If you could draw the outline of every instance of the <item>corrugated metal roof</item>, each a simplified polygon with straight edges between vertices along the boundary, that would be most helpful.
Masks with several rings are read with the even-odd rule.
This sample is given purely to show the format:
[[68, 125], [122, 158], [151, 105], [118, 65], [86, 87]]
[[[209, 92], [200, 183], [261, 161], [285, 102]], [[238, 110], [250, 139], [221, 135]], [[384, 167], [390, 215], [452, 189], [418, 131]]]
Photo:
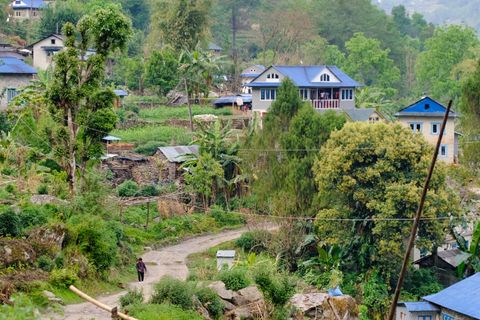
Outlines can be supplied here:
[[0, 58], [0, 74], [31, 74], [29, 75], [37, 74], [37, 70], [23, 61], [19, 59], [11, 57], [3, 57], [5, 58]]
[[428, 302], [420, 301], [422, 302], [400, 302], [399, 305], [404, 305], [409, 312], [416, 312], [435, 311], [433, 312], [439, 311], [439, 308], [438, 308], [434, 305]]
[[168, 160], [170, 162], [180, 163], [184, 162], [189, 159], [189, 155], [198, 155], [199, 150], [199, 146], [197, 145], [192, 145], [190, 146], [177, 146], [159, 147], [159, 149], [165, 156]]
[[422, 298], [423, 299], [434, 304], [454, 311], [467, 316], [480, 320], [480, 272], [473, 275], [437, 293]]
[[438, 257], [453, 266], [456, 267], [466, 260], [472, 255], [470, 254], [462, 251], [457, 248], [449, 250], [441, 251], [437, 253]]
[[119, 89], [115, 89], [114, 92], [116, 96], [123, 97], [128, 96], [128, 94], [125, 90]]
[[361, 109], [344, 109], [343, 111], [350, 117], [352, 121], [357, 122], [361, 122], [368, 121], [371, 115], [376, 112], [376, 109], [372, 108], [365, 108]]
[[48, 4], [43, 0], [16, 0], [11, 3], [11, 7], [16, 10], [23, 9], [32, 9], [30, 8], [36, 9], [40, 9], [46, 6]]
[[[335, 87], [360, 87], [361, 85], [335, 66], [317, 65], [319, 66], [285, 66], [273, 65], [272, 67], [283, 75], [291, 79], [297, 87], [310, 87], [317, 88], [326, 87], [330, 88]], [[340, 82], [314, 82], [313, 80], [324, 70], [330, 71]], [[280, 85], [280, 83], [264, 82], [256, 82], [255, 80], [248, 86], [255, 87], [276, 87]], [[263, 72], [263, 73], [270, 69], [269, 68]]]
[[221, 51], [223, 50], [223, 48], [214, 43], [209, 43], [208, 48], [208, 50]]
[[[441, 104], [433, 99], [427, 96], [414, 103], [407, 107], [401, 110], [395, 114], [396, 117], [409, 116], [437, 117], [443, 117], [446, 111], [446, 107]], [[449, 117], [454, 117], [456, 116], [455, 112], [451, 111]]]

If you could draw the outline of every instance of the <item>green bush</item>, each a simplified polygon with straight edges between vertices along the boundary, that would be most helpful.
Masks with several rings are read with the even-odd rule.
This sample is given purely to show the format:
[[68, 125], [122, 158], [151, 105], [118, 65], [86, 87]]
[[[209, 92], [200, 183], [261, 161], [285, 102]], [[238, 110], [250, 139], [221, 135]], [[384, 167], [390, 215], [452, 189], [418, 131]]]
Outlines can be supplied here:
[[0, 214], [0, 236], [10, 236], [14, 237], [20, 235], [22, 230], [21, 223], [19, 216], [10, 208], [5, 208]]
[[3, 175], [10, 176], [14, 175], [16, 173], [15, 170], [15, 169], [9, 167], [6, 167], [2, 168], [1, 172]]
[[251, 281], [248, 276], [246, 269], [241, 267], [234, 267], [230, 269], [225, 269], [220, 272], [218, 276], [219, 280], [225, 283], [226, 289], [237, 291], [241, 289], [245, 288], [251, 284]]
[[106, 270], [116, 262], [117, 256], [117, 235], [114, 230], [112, 230], [111, 226], [112, 225], [97, 217], [88, 217], [83, 216], [81, 220], [71, 224], [75, 225], [75, 230], [77, 234], [76, 240], [76, 244], [94, 265], [98, 271], [102, 272]]
[[123, 197], [131, 197], [136, 196], [139, 190], [138, 184], [135, 182], [131, 180], [126, 180], [117, 187], [117, 192], [118, 196]]
[[414, 295], [418, 298], [432, 294], [441, 291], [443, 288], [441, 284], [438, 281], [433, 270], [429, 269], [415, 269], [410, 269], [405, 278], [404, 287], [404, 291]]
[[143, 293], [140, 289], [138, 290], [134, 289], [136, 290], [130, 290], [124, 295], [120, 297], [120, 304], [122, 308], [125, 308], [126, 306], [143, 303], [144, 298]]
[[259, 287], [268, 299], [275, 305], [282, 306], [288, 302], [288, 301], [293, 295], [295, 291], [296, 282], [290, 277], [286, 274], [280, 273], [276, 270], [272, 270], [272, 267], [269, 267], [262, 264], [255, 268], [254, 276], [254, 281]]
[[155, 286], [154, 292], [151, 298], [151, 303], [160, 304], [167, 302], [177, 305], [185, 309], [191, 309], [193, 306], [193, 300], [192, 302], [193, 293], [191, 285], [189, 283], [166, 276], [161, 279]]
[[259, 253], [263, 251], [267, 250], [267, 244], [271, 241], [272, 235], [268, 231], [262, 230], [254, 230], [256, 231], [251, 231], [243, 233], [240, 238], [236, 239], [236, 246], [239, 247], [248, 252], [252, 252]]
[[195, 312], [191, 310], [186, 311], [177, 306], [169, 304], [137, 304], [129, 307], [128, 310], [130, 315], [138, 319], [147, 320], [173, 320], [171, 319], [180, 320], [203, 320], [203, 318]]
[[3, 304], [5, 305], [0, 305], [0, 320], [33, 320], [42, 319], [36, 308], [33, 302], [25, 295], [16, 295], [11, 298], [13, 305]]
[[230, 226], [241, 225], [245, 223], [245, 218], [242, 216], [238, 214], [226, 212], [220, 207], [218, 206], [212, 206], [210, 210], [210, 214], [215, 220], [219, 226]]
[[137, 195], [139, 196], [150, 197], [158, 196], [160, 194], [158, 189], [153, 185], [146, 185], [148, 186], [144, 186], [138, 191]]
[[54, 286], [60, 288], [67, 288], [71, 285], [73, 285], [77, 280], [78, 282], [78, 278], [74, 271], [67, 269], [55, 269], [51, 271], [49, 278], [49, 282]]
[[48, 185], [46, 184], [40, 184], [37, 188], [37, 193], [41, 195], [47, 195], [48, 193]]
[[50, 257], [43, 255], [37, 259], [37, 266], [41, 269], [47, 272], [49, 272], [53, 270], [55, 266], [55, 264], [53, 260]]
[[16, 189], [14, 185], [12, 184], [8, 184], [5, 188], [5, 190], [9, 193], [13, 193], [11, 194], [15, 193], [15, 189]]
[[27, 228], [46, 224], [53, 211], [50, 207], [44, 206], [46, 207], [39, 206], [29, 205], [24, 207], [23, 207], [18, 215], [22, 227]]
[[223, 314], [224, 304], [221, 298], [210, 288], [204, 287], [197, 289], [195, 294], [204, 307], [208, 310], [209, 314], [215, 319], [220, 319]]
[[137, 146], [134, 151], [140, 154], [147, 155], [149, 156], [154, 154], [158, 149], [160, 147], [166, 146], [168, 144], [162, 141], [149, 141], [144, 143]]

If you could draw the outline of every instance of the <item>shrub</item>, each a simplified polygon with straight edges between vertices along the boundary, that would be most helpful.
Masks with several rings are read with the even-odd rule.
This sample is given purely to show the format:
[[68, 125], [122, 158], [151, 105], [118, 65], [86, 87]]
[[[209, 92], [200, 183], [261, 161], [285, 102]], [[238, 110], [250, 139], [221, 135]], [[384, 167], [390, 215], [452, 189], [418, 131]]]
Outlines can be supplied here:
[[441, 291], [443, 288], [436, 278], [433, 270], [429, 269], [412, 269], [406, 275], [404, 287], [404, 291], [408, 292], [416, 296], [417, 298]]
[[26, 228], [46, 224], [48, 220], [50, 213], [48, 207], [42, 207], [30, 205], [22, 208], [20, 213], [18, 215], [22, 228]]
[[160, 193], [158, 189], [153, 185], [146, 185], [148, 186], [143, 186], [139, 191], [137, 195], [147, 197], [151, 197], [158, 196]]
[[371, 317], [375, 318], [386, 313], [387, 311], [389, 300], [388, 290], [387, 286], [385, 282], [380, 276], [377, 272], [373, 272], [369, 277], [367, 281], [363, 283], [363, 302], [365, 306], [367, 306]]
[[129, 290], [126, 294], [120, 297], [120, 305], [124, 308], [127, 306], [142, 303], [144, 299], [143, 292], [140, 290]]
[[210, 288], [203, 287], [196, 290], [196, 295], [198, 299], [202, 304], [208, 311], [211, 316], [215, 319], [219, 319], [223, 314], [224, 304], [221, 298]]
[[44, 184], [40, 184], [37, 188], [37, 193], [41, 195], [47, 195], [48, 193], [48, 185]]
[[169, 304], [139, 304], [129, 307], [129, 314], [134, 317], [138, 319], [147, 320], [173, 320], [171, 319], [180, 320], [202, 320], [203, 318], [195, 312], [191, 310], [186, 311], [177, 306]]
[[254, 230], [256, 231], [251, 231], [243, 233], [240, 238], [236, 239], [236, 246], [237, 246], [248, 252], [252, 252], [259, 253], [263, 251], [267, 250], [267, 244], [271, 241], [272, 235], [268, 231], [260, 230]]
[[41, 269], [47, 272], [48, 272], [52, 271], [55, 266], [55, 264], [53, 260], [50, 257], [43, 255], [37, 259], [37, 266]]
[[291, 298], [295, 291], [295, 287], [296, 283], [292, 278], [285, 274], [279, 273], [266, 266], [262, 264], [255, 268], [254, 279], [255, 283], [259, 286], [262, 291], [271, 302], [276, 305], [283, 306]]
[[240, 225], [245, 223], [245, 219], [243, 216], [233, 213], [225, 212], [221, 207], [217, 206], [212, 206], [210, 210], [210, 214], [215, 220], [219, 226], [229, 226]]
[[247, 274], [247, 270], [243, 268], [239, 267], [235, 267], [231, 269], [225, 269], [220, 272], [218, 276], [221, 281], [225, 283], [227, 289], [237, 291], [246, 287], [250, 285], [251, 281]]
[[9, 167], [6, 167], [2, 168], [1, 172], [3, 175], [10, 176], [15, 174], [15, 169]]
[[40, 316], [36, 310], [34, 303], [25, 295], [15, 295], [10, 299], [15, 303], [12, 305], [5, 304], [0, 306], [0, 320], [19, 320], [28, 319], [35, 320], [40, 319]]
[[190, 284], [173, 278], [168, 276], [164, 277], [156, 284], [154, 293], [151, 299], [151, 303], [159, 304], [167, 302], [177, 305], [185, 309], [190, 309], [193, 307], [193, 303], [192, 299], [193, 295], [192, 289]]
[[2, 212], [0, 214], [0, 235], [3, 236], [10, 236], [14, 237], [19, 235], [21, 232], [21, 222], [19, 217], [11, 208], [7, 208]]
[[49, 282], [54, 286], [61, 288], [67, 288], [71, 285], [73, 285], [77, 280], [78, 282], [78, 278], [76, 275], [72, 270], [66, 269], [55, 269], [51, 271], [49, 278]]
[[12, 184], [8, 184], [5, 188], [5, 189], [8, 193], [12, 193], [12, 195], [15, 191], [15, 186]]
[[131, 197], [136, 196], [139, 190], [138, 184], [135, 182], [131, 180], [127, 180], [120, 184], [117, 188], [117, 194], [121, 197]]

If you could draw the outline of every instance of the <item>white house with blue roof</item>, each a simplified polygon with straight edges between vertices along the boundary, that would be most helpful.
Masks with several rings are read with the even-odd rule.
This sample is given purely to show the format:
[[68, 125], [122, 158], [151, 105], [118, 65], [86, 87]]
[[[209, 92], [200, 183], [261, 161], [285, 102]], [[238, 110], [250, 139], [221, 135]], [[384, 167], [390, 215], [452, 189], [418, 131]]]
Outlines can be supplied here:
[[[423, 97], [422, 99], [401, 110], [395, 114], [399, 122], [409, 128], [414, 132], [423, 135], [427, 142], [434, 146], [436, 145], [442, 122], [447, 108], [430, 97]], [[455, 130], [455, 120], [457, 116], [456, 112], [450, 111], [439, 152], [439, 159], [448, 163], [458, 163], [458, 143], [459, 135]]]
[[24, 62], [23, 60], [12, 57], [4, 57], [0, 59], [0, 109], [5, 109], [8, 104], [15, 96], [19, 94], [21, 88], [27, 86], [37, 73], [37, 70]]
[[252, 93], [252, 89], [248, 84], [250, 83], [262, 73], [266, 68], [265, 66], [261, 65], [254, 65], [246, 68], [242, 71], [240, 75], [242, 87], [242, 93], [246, 94], [250, 94]]
[[300, 97], [305, 101], [309, 101], [315, 109], [319, 110], [332, 109], [338, 110], [355, 109], [355, 89], [361, 86], [361, 85], [335, 66], [328, 66], [324, 65], [314, 66], [285, 66], [273, 65], [266, 69], [251, 82], [248, 86], [252, 88], [252, 110], [261, 113], [266, 113], [272, 102], [276, 100], [276, 92], [281, 83], [284, 78], [290, 78], [298, 88]]
[[396, 312], [396, 320], [480, 320], [480, 273], [477, 273], [437, 293], [423, 297], [421, 302], [398, 302]]
[[36, 19], [40, 17], [40, 12], [53, 0], [14, 0], [10, 5], [13, 12], [13, 18], [21, 20], [24, 19]]

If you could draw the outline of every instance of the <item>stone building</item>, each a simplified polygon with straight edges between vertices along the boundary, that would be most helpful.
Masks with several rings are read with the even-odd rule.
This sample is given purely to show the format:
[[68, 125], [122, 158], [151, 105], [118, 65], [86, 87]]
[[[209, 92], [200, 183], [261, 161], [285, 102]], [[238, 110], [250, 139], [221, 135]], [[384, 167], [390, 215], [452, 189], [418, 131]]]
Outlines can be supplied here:
[[33, 80], [37, 73], [36, 69], [30, 66], [20, 59], [12, 57], [4, 57], [0, 59], [0, 109], [4, 110], [12, 99], [19, 94], [21, 89], [29, 84], [31, 80]]

